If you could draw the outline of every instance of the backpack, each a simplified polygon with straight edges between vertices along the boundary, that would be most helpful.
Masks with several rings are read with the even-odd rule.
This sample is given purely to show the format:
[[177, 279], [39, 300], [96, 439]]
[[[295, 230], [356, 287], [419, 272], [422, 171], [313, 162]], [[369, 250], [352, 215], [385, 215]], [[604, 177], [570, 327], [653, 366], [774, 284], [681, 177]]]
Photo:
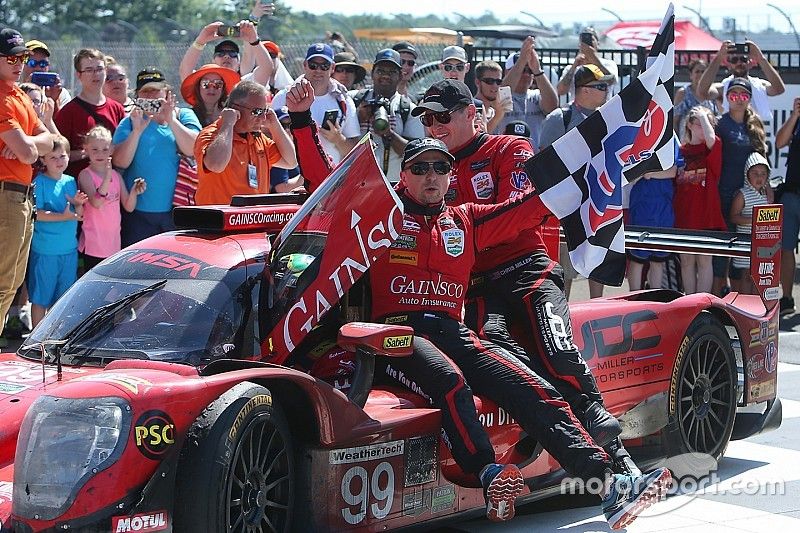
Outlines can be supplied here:
[[562, 116], [565, 133], [567, 130], [568, 126], [571, 121], [572, 113], [572, 107], [570, 106], [560, 108], [562, 111]]
[[[407, 122], [411, 109], [411, 101], [409, 97], [405, 95], [400, 95], [400, 100], [398, 108], [398, 112], [402, 119], [404, 124]], [[361, 89], [354, 95], [353, 100], [357, 109], [372, 89]]]

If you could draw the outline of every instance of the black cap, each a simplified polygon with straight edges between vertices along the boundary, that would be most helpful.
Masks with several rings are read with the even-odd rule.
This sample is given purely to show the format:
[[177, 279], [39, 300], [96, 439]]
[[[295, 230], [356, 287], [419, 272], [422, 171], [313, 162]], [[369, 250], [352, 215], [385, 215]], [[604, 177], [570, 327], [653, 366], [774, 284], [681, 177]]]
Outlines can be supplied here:
[[214, 48], [214, 53], [222, 51], [234, 51], [238, 53], [241, 51], [237, 43], [231, 40], [225, 39], [227, 40], [220, 41]]
[[397, 51], [390, 48], [380, 50], [376, 55], [374, 62], [374, 66], [381, 62], [388, 62], [392, 63], [399, 68], [403, 68], [402, 67], [399, 54]]
[[9, 28], [0, 29], [0, 55], [6, 56], [17, 55], [29, 51], [20, 33], [13, 29]]
[[406, 164], [425, 152], [433, 150], [441, 152], [448, 158], [451, 163], [455, 161], [454, 157], [448, 150], [445, 144], [440, 140], [433, 138], [418, 138], [408, 142], [404, 150], [401, 166], [405, 167]]
[[750, 82], [747, 78], [741, 77], [734, 77], [728, 84], [726, 92], [730, 90], [731, 88], [736, 87], [742, 88], [748, 92], [748, 94], [752, 95], [752, 86]]
[[530, 137], [531, 133], [530, 129], [527, 123], [523, 121], [511, 121], [505, 126], [504, 134], [509, 135], [513, 135], [523, 137]]
[[418, 53], [414, 46], [406, 41], [401, 41], [403, 42], [399, 42], [392, 46], [392, 50], [393, 49], [398, 52], [405, 52], [413, 55], [415, 59], [418, 58]]
[[414, 116], [418, 116], [422, 114], [426, 111], [440, 112], [453, 110], [458, 107], [465, 106], [473, 103], [473, 96], [470, 90], [463, 82], [453, 79], [445, 79], [434, 84], [426, 91], [422, 101], [410, 112]]
[[166, 87], [166, 80], [162, 72], [154, 67], [147, 67], [139, 72], [136, 79], [136, 91], [140, 90], [145, 86], [151, 84], [158, 84], [158, 88], [161, 89]]

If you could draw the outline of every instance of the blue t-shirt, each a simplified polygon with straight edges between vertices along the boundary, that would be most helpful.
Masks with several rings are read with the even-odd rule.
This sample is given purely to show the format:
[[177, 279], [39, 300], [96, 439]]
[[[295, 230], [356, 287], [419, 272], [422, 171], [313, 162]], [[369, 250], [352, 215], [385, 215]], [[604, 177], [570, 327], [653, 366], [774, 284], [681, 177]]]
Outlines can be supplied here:
[[[179, 161], [178, 149], [175, 137], [168, 125], [159, 125], [152, 119], [139, 139], [136, 152], [130, 166], [122, 172], [126, 187], [130, 190], [136, 177], [141, 177], [146, 180], [147, 190], [137, 198], [136, 210], [151, 213], [163, 213], [171, 211]], [[178, 120], [186, 127], [199, 132], [202, 128], [194, 112], [190, 109], [180, 108]], [[131, 133], [133, 127], [129, 116], [122, 120], [113, 136], [113, 144], [117, 145], [125, 141]]]
[[745, 124], [736, 123], [727, 112], [720, 119], [715, 131], [722, 141], [722, 166], [719, 186], [721, 197], [732, 198], [743, 185], [744, 181], [744, 166], [747, 158], [753, 150]]
[[[45, 221], [38, 218], [34, 224], [34, 231], [31, 243], [31, 250], [42, 255], [63, 255], [77, 251], [78, 244], [77, 237], [77, 220], [53, 221]], [[67, 195], [74, 197], [77, 193], [77, 185], [75, 180], [72, 176], [64, 175], [57, 180], [40, 173], [34, 178], [36, 206], [37, 210], [58, 213], [63, 213], [68, 204]]]
[[276, 186], [288, 182], [292, 178], [296, 177], [300, 172], [298, 167], [291, 169], [287, 169], [275, 167], [270, 167], [270, 192], [275, 193]]

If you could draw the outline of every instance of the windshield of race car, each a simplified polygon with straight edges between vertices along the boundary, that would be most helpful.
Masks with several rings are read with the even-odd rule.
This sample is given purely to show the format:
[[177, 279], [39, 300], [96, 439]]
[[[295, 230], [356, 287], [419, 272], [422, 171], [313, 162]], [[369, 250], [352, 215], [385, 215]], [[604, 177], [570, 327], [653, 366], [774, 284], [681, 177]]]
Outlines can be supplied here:
[[44, 355], [52, 361], [56, 350], [60, 349], [62, 362], [69, 364], [93, 364], [104, 365], [114, 359], [146, 359], [185, 363], [202, 366], [217, 358], [230, 357], [235, 347], [235, 337], [242, 320], [243, 308], [226, 285], [218, 280], [188, 279], [122, 279], [104, 276], [93, 270], [85, 275], [59, 300], [22, 345], [19, 354], [40, 360], [42, 341], [64, 341], [61, 347], [53, 346]]

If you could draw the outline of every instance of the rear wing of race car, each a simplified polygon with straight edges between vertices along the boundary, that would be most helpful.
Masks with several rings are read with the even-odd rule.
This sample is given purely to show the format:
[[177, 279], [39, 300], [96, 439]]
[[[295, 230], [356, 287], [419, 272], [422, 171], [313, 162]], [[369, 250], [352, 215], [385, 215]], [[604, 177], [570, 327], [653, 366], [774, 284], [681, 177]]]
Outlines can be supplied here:
[[780, 278], [782, 223], [782, 204], [771, 204], [753, 207], [751, 234], [730, 232], [686, 230], [637, 226], [625, 226], [625, 239], [626, 249], [637, 249], [692, 254], [715, 255], [729, 257], [750, 257], [750, 275], [767, 310], [771, 310], [778, 302], [781, 295]]

